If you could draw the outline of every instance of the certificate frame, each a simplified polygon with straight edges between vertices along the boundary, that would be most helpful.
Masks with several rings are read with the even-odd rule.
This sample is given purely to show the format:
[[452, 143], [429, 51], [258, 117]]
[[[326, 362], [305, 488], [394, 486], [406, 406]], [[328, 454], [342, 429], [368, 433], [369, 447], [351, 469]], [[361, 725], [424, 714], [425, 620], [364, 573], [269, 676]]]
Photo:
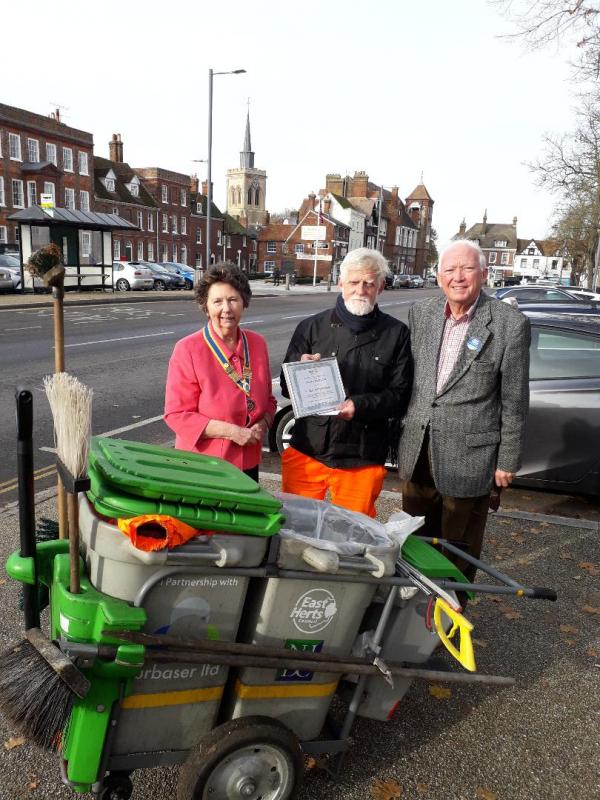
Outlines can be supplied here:
[[282, 365], [283, 371], [292, 404], [295, 419], [313, 415], [334, 415], [338, 413], [338, 406], [345, 401], [346, 395], [341, 376], [338, 363], [335, 356], [318, 360], [289, 362]]

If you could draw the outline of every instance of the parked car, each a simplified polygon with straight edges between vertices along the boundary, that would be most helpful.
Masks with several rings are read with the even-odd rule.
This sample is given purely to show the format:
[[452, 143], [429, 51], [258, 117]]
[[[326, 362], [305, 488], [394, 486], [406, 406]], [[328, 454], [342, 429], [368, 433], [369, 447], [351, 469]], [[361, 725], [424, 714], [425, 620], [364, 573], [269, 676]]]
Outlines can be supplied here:
[[[516, 485], [596, 496], [600, 495], [600, 317], [554, 313], [527, 312], [532, 328], [530, 355], [530, 403], [521, 468], [514, 481]], [[289, 444], [294, 423], [290, 401], [283, 397], [276, 383], [272, 389], [279, 405], [269, 436], [270, 449], [281, 453]]]
[[176, 290], [185, 289], [186, 287], [184, 279], [176, 273], [167, 271], [160, 264], [144, 261], [141, 264], [152, 272], [154, 283], [154, 291]]
[[582, 299], [579, 298], [569, 289], [552, 285], [531, 284], [529, 285], [510, 287], [503, 287], [496, 290], [494, 296], [499, 299], [503, 299], [507, 297], [515, 297], [519, 305], [523, 303], [568, 303], [577, 302]]
[[14, 291], [13, 277], [11, 273], [8, 268], [0, 268], [0, 292], [9, 291]]
[[389, 274], [385, 276], [385, 284], [384, 289], [393, 289], [394, 287], [394, 283], [395, 275], [393, 274]]
[[399, 273], [394, 276], [394, 288], [402, 288], [400, 287], [408, 288], [411, 276], [407, 274], [403, 273]]
[[193, 289], [194, 281], [194, 270], [189, 266], [175, 262], [159, 262], [159, 266], [163, 267], [169, 272], [177, 274], [185, 280], [185, 289]]
[[569, 287], [568, 289], [569, 293], [574, 295], [579, 298], [587, 302], [592, 301], [600, 302], [600, 293], [587, 289], [576, 287]]
[[115, 261], [113, 264], [113, 286], [114, 290], [122, 292], [133, 290], [151, 290], [154, 286], [154, 277], [151, 271], [146, 268], [141, 262], [133, 261]]
[[424, 279], [419, 275], [409, 275], [409, 288], [423, 288], [425, 284]]
[[19, 257], [13, 254], [6, 253], [4, 254], [0, 254], [0, 268], [4, 271], [9, 271], [12, 283], [12, 290], [18, 290], [21, 286], [21, 270]]

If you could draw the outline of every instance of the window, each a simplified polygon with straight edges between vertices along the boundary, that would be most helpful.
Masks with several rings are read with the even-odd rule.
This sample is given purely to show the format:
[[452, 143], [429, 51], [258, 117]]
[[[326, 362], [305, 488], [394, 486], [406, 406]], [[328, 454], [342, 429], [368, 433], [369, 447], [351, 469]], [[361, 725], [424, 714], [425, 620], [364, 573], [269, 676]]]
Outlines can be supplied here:
[[400, 244], [400, 239], [402, 230], [400, 226], [396, 226], [395, 231], [395, 238], [394, 242], [395, 246], [399, 246]]
[[501, 253], [501, 264], [504, 265], [508, 265], [509, 263], [509, 252], [506, 251]]
[[195, 266], [198, 268], [202, 268], [202, 258], [201, 256], [197, 256], [195, 260]]
[[112, 213], [117, 216], [120, 216], [120, 213], [119, 208], [115, 207], [113, 207]]
[[143, 212], [141, 211], [137, 211], [137, 224], [141, 231], [142, 229], [143, 231]]
[[147, 245], [148, 260], [150, 261], [154, 261], [154, 246], [153, 242], [149, 241]]
[[202, 206], [201, 202], [197, 202], [196, 205], [196, 213], [198, 214], [202, 214]]
[[46, 143], [46, 160], [51, 163], [57, 166], [57, 148], [55, 144], [50, 143]]
[[593, 378], [600, 377], [600, 338], [580, 332], [566, 331], [549, 328], [533, 328], [530, 355], [530, 380], [545, 380], [571, 378], [579, 377], [584, 378]]
[[79, 151], [78, 154], [79, 170], [79, 174], [84, 175], [89, 175], [88, 168], [88, 154], [85, 152]]
[[491, 264], [495, 264], [496, 262], [496, 253], [494, 252], [489, 252], [488, 259], [488, 263]]
[[247, 192], [247, 204], [250, 205], [252, 204], [252, 196], [253, 192], [252, 188], [249, 188]]
[[558, 269], [558, 259], [553, 259], [551, 263], [551, 269], [556, 270]]
[[14, 230], [14, 235], [15, 243], [19, 244], [20, 242], [20, 230], [18, 225], [15, 225]]
[[104, 181], [107, 191], [115, 193], [115, 181], [114, 179], [110, 177], [105, 177]]
[[90, 211], [89, 200], [89, 191], [81, 190], [79, 194], [80, 202], [80, 210], [85, 211]]
[[[164, 232], [168, 233], [168, 215], [163, 213], [162, 218], [162, 232]], [[165, 260], [169, 260], [167, 259], [162, 259]]]
[[81, 231], [81, 256], [89, 258], [91, 251], [91, 231]]
[[7, 230], [6, 226], [0, 226], [0, 243], [7, 243]]
[[151, 232], [155, 231], [154, 230], [154, 217], [152, 212], [148, 212], [147, 219], [147, 230]]
[[44, 188], [43, 190], [44, 194], [48, 194], [52, 196], [52, 199], [54, 203], [55, 201], [55, 187], [54, 183], [50, 182], [44, 182]]
[[5, 206], [6, 204], [5, 194], [4, 181], [4, 177], [0, 176], [0, 206]]
[[260, 202], [260, 191], [258, 187], [255, 189], [254, 196], [254, 202], [256, 206], [259, 206]]
[[161, 185], [161, 199], [163, 203], [168, 203], [168, 188], [165, 184]]
[[27, 188], [28, 206], [32, 206], [37, 204], [37, 187], [35, 181], [27, 181]]
[[539, 258], [534, 258], [533, 261], [533, 268], [535, 269], [539, 268], [540, 260]]
[[28, 162], [40, 162], [39, 153], [39, 141], [36, 139], [27, 138], [27, 158]]
[[178, 259], [178, 248], [176, 244], [173, 244], [172, 250], [173, 256], [172, 261], [173, 259], [173, 262], [177, 263]]
[[130, 182], [128, 185], [128, 189], [132, 196], [137, 197], [139, 196], [139, 184], [136, 182]]
[[196, 244], [201, 244], [202, 242], [202, 232], [200, 228], [198, 227], [196, 230]]
[[533, 248], [528, 248], [527, 251], [527, 255], [534, 255], [535, 253], [535, 249]]
[[226, 237], [226, 246], [227, 248], [231, 248], [231, 237], [232, 236], [228, 235]]
[[17, 207], [21, 208], [24, 207], [23, 180], [12, 179], [12, 203], [13, 207]]
[[264, 261], [264, 270], [265, 272], [272, 271], [275, 267], [275, 261], [267, 260], [269, 261]]
[[220, 246], [222, 243], [222, 231], [223, 230], [219, 229], [217, 231], [217, 244]]
[[62, 147], [63, 163], [63, 171], [73, 172], [73, 154], [71, 148]]
[[245, 247], [246, 247], [246, 236], [243, 236], [242, 239], [242, 246]]
[[294, 248], [294, 252], [297, 254], [303, 254], [304, 252], [304, 244], [300, 243], [299, 244], [295, 244]]
[[277, 248], [276, 243], [275, 241], [268, 241], [267, 244], [267, 253], [271, 253], [274, 254], [277, 252]]
[[178, 232], [178, 222], [177, 217], [176, 215], [172, 215], [172, 233], [177, 234]]
[[520, 267], [522, 268], [526, 268], [528, 263], [526, 258], [521, 258], [520, 261]]
[[115, 239], [113, 242], [113, 259], [117, 261], [120, 260], [120, 240]]
[[162, 261], [167, 262], [169, 261], [168, 249], [168, 245], [166, 244], [162, 244]]
[[137, 246], [137, 258], [139, 261], [144, 260], [144, 252], [143, 241], [138, 241]]
[[75, 190], [71, 188], [65, 188], [65, 208], [70, 209], [75, 209]]
[[181, 217], [180, 225], [182, 234], [185, 235], [187, 234], [187, 220], [185, 217]]
[[180, 202], [181, 206], [185, 207], [187, 204], [187, 193], [185, 189], [181, 189], [180, 192]]
[[182, 245], [181, 250], [181, 263], [186, 264], [187, 264], [187, 247], [186, 245]]
[[507, 241], [505, 240], [497, 240], [495, 241], [494, 242], [494, 247], [503, 248], [507, 246]]
[[9, 156], [11, 160], [21, 161], [21, 139], [19, 135], [13, 133], [9, 133]]

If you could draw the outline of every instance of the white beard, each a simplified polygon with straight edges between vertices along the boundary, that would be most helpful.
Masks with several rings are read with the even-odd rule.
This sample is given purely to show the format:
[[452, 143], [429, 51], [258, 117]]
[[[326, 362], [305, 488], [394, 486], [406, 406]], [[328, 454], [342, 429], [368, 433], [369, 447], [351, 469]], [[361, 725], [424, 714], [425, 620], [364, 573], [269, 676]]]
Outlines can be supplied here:
[[350, 313], [359, 316], [363, 316], [372, 312], [376, 304], [371, 302], [367, 299], [352, 298], [354, 299], [344, 300], [346, 307]]

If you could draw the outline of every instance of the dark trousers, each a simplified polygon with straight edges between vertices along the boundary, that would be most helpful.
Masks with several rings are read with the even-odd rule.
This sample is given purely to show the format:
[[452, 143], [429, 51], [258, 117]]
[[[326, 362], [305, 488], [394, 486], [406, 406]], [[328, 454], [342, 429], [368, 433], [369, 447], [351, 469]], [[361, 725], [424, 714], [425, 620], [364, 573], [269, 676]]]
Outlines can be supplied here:
[[254, 467], [246, 470], [242, 471], [256, 482], [258, 483], [259, 477], [259, 467], [258, 465]]
[[[489, 507], [489, 494], [477, 497], [460, 498], [441, 495], [434, 485], [432, 474], [429, 437], [427, 433], [410, 481], [401, 481], [401, 489], [403, 500], [403, 510], [413, 516], [425, 516], [425, 525], [416, 532], [428, 536], [443, 538], [461, 547], [476, 558], [480, 557]], [[457, 556], [444, 553], [460, 569], [468, 580], [473, 582], [477, 568]]]

